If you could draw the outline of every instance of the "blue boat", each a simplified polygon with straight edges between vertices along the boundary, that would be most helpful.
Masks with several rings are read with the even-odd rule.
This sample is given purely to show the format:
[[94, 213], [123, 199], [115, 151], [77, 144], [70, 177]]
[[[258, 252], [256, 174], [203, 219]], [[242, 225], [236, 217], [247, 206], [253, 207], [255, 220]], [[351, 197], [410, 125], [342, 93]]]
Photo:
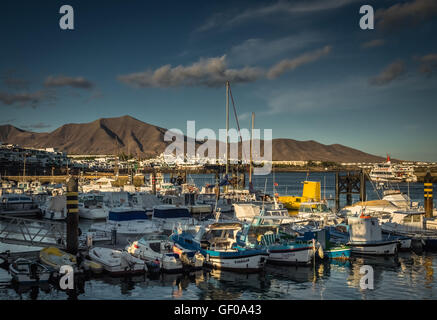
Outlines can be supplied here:
[[308, 240], [314, 239], [318, 241], [323, 249], [323, 253], [319, 253], [319, 258], [338, 259], [349, 259], [351, 255], [351, 247], [346, 245], [347, 241], [342, 241], [344, 240], [338, 241], [338, 238], [331, 239], [331, 234], [328, 228], [322, 229], [316, 229], [312, 231], [307, 231], [297, 239]]
[[246, 224], [241, 233], [237, 236], [239, 245], [248, 248], [263, 248], [267, 250], [269, 254], [268, 258], [268, 262], [276, 264], [282, 264], [286, 265], [295, 264], [302, 264], [306, 265], [311, 263], [314, 259], [315, 251], [319, 245], [311, 239], [305, 240], [297, 240], [293, 237], [289, 235], [279, 231], [283, 217], [279, 216], [256, 216], [250, 224]]
[[264, 267], [268, 257], [268, 251], [262, 248], [248, 248], [242, 247], [237, 244], [237, 234], [244, 226], [240, 223], [228, 222], [226, 223], [214, 223], [207, 226], [199, 226], [195, 229], [187, 230], [175, 233], [170, 236], [172, 240], [181, 247], [188, 250], [199, 251], [205, 258], [205, 264], [218, 269], [229, 270], [241, 272], [256, 272], [261, 271]]

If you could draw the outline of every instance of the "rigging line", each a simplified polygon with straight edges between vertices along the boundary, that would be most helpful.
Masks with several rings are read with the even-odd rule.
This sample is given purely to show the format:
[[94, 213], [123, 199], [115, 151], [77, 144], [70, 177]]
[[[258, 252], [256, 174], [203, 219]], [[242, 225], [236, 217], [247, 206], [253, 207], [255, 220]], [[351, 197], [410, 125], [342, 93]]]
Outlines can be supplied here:
[[242, 137], [239, 124], [238, 117], [236, 111], [236, 109], [232, 93], [231, 88], [229, 85], [229, 92], [231, 99], [233, 107], [234, 113], [235, 118], [236, 120], [238, 131], [240, 134], [240, 140], [242, 148], [242, 153], [244, 153], [244, 157], [247, 159], [244, 151]]

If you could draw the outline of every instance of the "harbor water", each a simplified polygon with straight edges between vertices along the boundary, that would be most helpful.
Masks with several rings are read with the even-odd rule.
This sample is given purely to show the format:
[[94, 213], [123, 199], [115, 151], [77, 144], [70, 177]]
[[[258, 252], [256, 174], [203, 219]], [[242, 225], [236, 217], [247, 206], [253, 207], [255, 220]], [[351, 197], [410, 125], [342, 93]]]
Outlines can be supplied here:
[[[255, 274], [246, 274], [206, 269], [188, 274], [162, 274], [157, 276], [145, 275], [125, 277], [114, 277], [103, 275], [77, 277], [75, 289], [67, 292], [52, 284], [42, 284], [35, 286], [17, 285], [10, 282], [10, 276], [6, 270], [0, 268], [0, 300], [18, 300], [111, 299], [182, 299], [193, 300], [216, 299], [314, 299], [318, 300], [333, 299], [369, 300], [378, 299], [407, 299], [428, 300], [437, 299], [436, 279], [437, 253], [429, 252], [401, 252], [395, 257], [368, 257], [354, 256], [348, 262], [317, 262], [310, 266], [267, 266], [264, 272]], [[273, 193], [273, 182], [278, 183], [274, 191], [280, 195], [300, 195], [302, 191], [302, 181], [307, 180], [320, 181], [322, 195], [329, 199], [335, 199], [335, 174], [326, 172], [315, 173], [277, 173], [266, 176], [254, 176], [254, 187], [263, 191], [266, 185], [266, 193]], [[423, 183], [405, 183], [398, 186], [402, 192], [409, 193], [411, 198], [423, 205]], [[363, 265], [371, 266], [373, 270], [373, 289], [362, 289], [360, 282], [363, 276], [360, 270]], [[188, 175], [187, 179], [201, 186], [214, 183], [214, 175]], [[378, 199], [378, 195], [371, 183], [367, 182], [367, 194], [368, 200]], [[0, 252], [10, 249], [12, 251], [29, 249], [0, 243]], [[92, 222], [80, 221], [80, 228], [85, 231]], [[341, 196], [341, 205], [345, 205], [345, 196]], [[354, 194], [353, 201], [357, 201], [359, 196]], [[436, 187], [433, 198], [436, 199]]]

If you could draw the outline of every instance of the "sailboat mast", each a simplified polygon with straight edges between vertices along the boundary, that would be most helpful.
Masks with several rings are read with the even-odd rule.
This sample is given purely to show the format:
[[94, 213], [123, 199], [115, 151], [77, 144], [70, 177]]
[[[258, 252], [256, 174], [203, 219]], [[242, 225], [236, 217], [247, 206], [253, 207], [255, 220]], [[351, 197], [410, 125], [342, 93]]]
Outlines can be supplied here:
[[250, 158], [249, 175], [249, 184], [253, 183], [252, 182], [252, 178], [253, 162], [252, 149], [253, 151], [253, 136], [254, 126], [255, 114], [256, 113], [252, 112], [251, 134], [250, 149]]
[[230, 173], [229, 172], [229, 150], [228, 139], [229, 121], [229, 81], [226, 81], [226, 174]]

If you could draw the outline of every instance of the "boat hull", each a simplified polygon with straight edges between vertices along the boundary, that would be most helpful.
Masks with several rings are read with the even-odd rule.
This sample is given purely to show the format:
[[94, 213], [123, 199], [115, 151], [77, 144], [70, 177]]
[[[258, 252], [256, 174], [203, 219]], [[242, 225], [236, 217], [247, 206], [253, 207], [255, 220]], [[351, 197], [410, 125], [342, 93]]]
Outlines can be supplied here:
[[324, 250], [324, 253], [327, 258], [332, 259], [338, 259], [340, 260], [345, 259], [349, 259], [351, 255], [351, 248], [332, 248], [330, 249]]
[[269, 248], [268, 262], [272, 263], [293, 265], [296, 264], [310, 264], [314, 257], [314, 250], [312, 246], [307, 246], [303, 247], [297, 247], [299, 248], [291, 247], [277, 247]]
[[268, 255], [267, 253], [250, 255], [244, 255], [232, 257], [215, 256], [211, 256], [207, 253], [203, 255], [205, 255], [205, 264], [216, 269], [233, 271], [240, 272], [258, 272], [264, 269], [265, 264], [267, 261]]
[[351, 248], [352, 253], [358, 254], [377, 255], [396, 255], [399, 242], [397, 241], [380, 241], [382, 242], [366, 243], [357, 243], [352, 242], [348, 244]]

